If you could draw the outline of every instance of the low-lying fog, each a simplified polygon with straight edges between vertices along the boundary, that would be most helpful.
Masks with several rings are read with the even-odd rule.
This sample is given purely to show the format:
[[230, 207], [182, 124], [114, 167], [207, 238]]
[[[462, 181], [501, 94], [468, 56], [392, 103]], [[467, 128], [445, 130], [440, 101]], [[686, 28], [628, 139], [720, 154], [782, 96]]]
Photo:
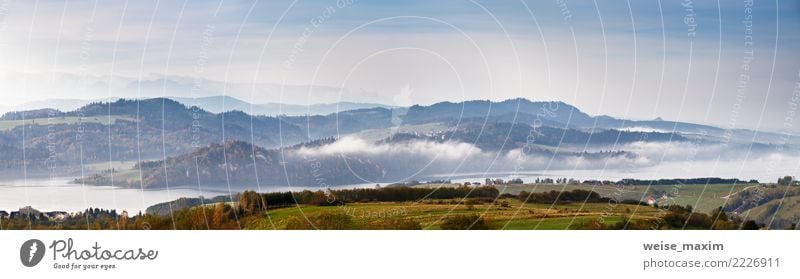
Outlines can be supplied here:
[[[300, 157], [318, 157], [335, 156], [349, 160], [371, 160], [383, 166], [388, 173], [385, 181], [369, 181], [341, 187], [372, 187], [377, 183], [384, 184], [414, 179], [422, 181], [438, 179], [452, 180], [456, 182], [481, 181], [485, 178], [523, 178], [526, 182], [545, 177], [564, 177], [582, 180], [591, 179], [618, 180], [624, 178], [648, 179], [710, 177], [737, 178], [745, 180], [756, 179], [762, 182], [773, 182], [780, 176], [797, 174], [800, 164], [800, 158], [797, 151], [773, 146], [750, 148], [746, 145], [728, 146], [721, 144], [696, 144], [689, 142], [657, 143], [636, 143], [618, 146], [614, 150], [628, 153], [615, 155], [597, 155], [597, 151], [609, 151], [608, 147], [587, 149], [590, 155], [580, 156], [573, 146], [568, 152], [551, 155], [530, 152], [525, 148], [515, 148], [507, 152], [485, 151], [470, 143], [415, 141], [387, 144], [372, 143], [355, 137], [345, 137], [334, 143], [319, 147], [297, 149], [288, 154]], [[83, 186], [68, 183], [69, 178], [61, 179], [12, 180], [0, 181], [0, 210], [10, 211], [28, 205], [41, 210], [78, 211], [88, 207], [111, 208], [135, 213], [153, 204], [184, 197], [225, 195], [242, 190], [234, 186], [229, 193], [227, 186], [179, 187], [146, 190], [99, 186]], [[308, 187], [297, 185], [293, 187], [261, 186], [261, 192], [272, 191], [301, 190]]]

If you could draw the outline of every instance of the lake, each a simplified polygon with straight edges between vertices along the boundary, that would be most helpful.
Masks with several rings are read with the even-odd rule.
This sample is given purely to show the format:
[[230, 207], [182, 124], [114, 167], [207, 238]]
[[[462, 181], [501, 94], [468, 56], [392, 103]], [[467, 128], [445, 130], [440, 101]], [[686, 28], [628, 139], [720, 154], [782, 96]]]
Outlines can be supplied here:
[[[38, 179], [0, 181], [0, 210], [13, 211], [28, 205], [41, 211], [59, 211], [76, 212], [91, 207], [96, 208], [115, 209], [119, 211], [126, 210], [132, 214], [136, 214], [140, 209], [143, 213], [147, 207], [159, 203], [174, 200], [181, 197], [194, 197], [203, 196], [208, 198], [240, 192], [245, 189], [233, 189], [229, 193], [226, 186], [218, 187], [205, 186], [200, 188], [196, 187], [175, 187], [143, 190], [139, 189], [107, 186], [94, 186], [69, 183], [73, 178]], [[304, 189], [295, 187], [264, 187], [262, 191], [295, 191]]]
[[[75, 212], [90, 207], [124, 210], [134, 214], [154, 204], [174, 200], [181, 197], [194, 197], [203, 196], [209, 198], [243, 191], [244, 189], [231, 189], [230, 193], [227, 186], [175, 187], [143, 190], [108, 186], [85, 186], [69, 183], [73, 178], [52, 179], [0, 180], [0, 210], [12, 211], [27, 205], [43, 211], [62, 211]], [[757, 161], [744, 162], [740, 161], [699, 161], [691, 163], [683, 162], [665, 162], [657, 166], [631, 169], [529, 171], [513, 172], [469, 173], [442, 174], [419, 180], [447, 179], [457, 182], [484, 182], [484, 178], [521, 178], [527, 183], [539, 178], [573, 178], [581, 180], [594, 179], [615, 181], [625, 178], [647, 179], [712, 177], [737, 178], [744, 180], [756, 179], [762, 182], [774, 182], [779, 176], [788, 175], [798, 176], [798, 161], [788, 160], [779, 164], [770, 165]], [[308, 187], [262, 186], [260, 192], [315, 190], [320, 188]], [[338, 186], [333, 188], [372, 188], [376, 183], [363, 183], [365, 184]]]

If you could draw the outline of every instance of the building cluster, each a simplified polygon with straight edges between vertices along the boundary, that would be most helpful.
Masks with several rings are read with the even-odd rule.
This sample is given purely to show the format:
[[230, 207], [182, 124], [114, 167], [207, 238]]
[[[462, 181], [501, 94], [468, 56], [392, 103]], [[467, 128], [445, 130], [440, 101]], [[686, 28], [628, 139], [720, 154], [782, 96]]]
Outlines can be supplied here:
[[483, 185], [488, 186], [500, 185], [519, 184], [524, 184], [524, 181], [520, 178], [516, 178], [508, 180], [507, 181], [503, 179], [499, 178], [494, 179], [488, 178], [487, 177], [483, 183], [479, 182], [466, 182], [462, 185], [467, 186], [479, 186]]

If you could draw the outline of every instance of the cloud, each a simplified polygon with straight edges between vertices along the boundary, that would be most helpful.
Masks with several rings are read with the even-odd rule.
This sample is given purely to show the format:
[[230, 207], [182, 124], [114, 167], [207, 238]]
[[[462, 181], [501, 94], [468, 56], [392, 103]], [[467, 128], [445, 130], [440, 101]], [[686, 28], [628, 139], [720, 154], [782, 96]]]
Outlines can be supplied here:
[[298, 151], [300, 155], [309, 156], [324, 156], [341, 155], [356, 156], [360, 155], [365, 156], [385, 156], [389, 157], [402, 156], [414, 156], [422, 158], [446, 160], [447, 161], [455, 161], [483, 154], [484, 152], [479, 148], [471, 144], [456, 142], [450, 142], [440, 143], [428, 141], [412, 141], [400, 143], [386, 144], [377, 144], [368, 142], [360, 138], [353, 136], [348, 136], [340, 139], [333, 143], [316, 148], [302, 148]]
[[[379, 164], [387, 173], [384, 177], [401, 180], [416, 179], [438, 175], [493, 172], [531, 172], [557, 170], [610, 170], [630, 171], [643, 170], [658, 171], [659, 165], [664, 165], [663, 173], [651, 174], [660, 177], [685, 177], [681, 174], [691, 174], [695, 176], [756, 177], [760, 178], [771, 177], [775, 173], [786, 173], [786, 165], [797, 165], [800, 161], [795, 157], [796, 151], [780, 153], [776, 150], [764, 149], [752, 149], [748, 157], [747, 149], [741, 146], [728, 146], [721, 144], [694, 144], [690, 142], [637, 142], [621, 146], [617, 149], [625, 153], [591, 152], [585, 154], [566, 152], [550, 155], [542, 153], [525, 153], [520, 148], [501, 153], [481, 149], [472, 144], [460, 142], [435, 142], [418, 140], [396, 143], [373, 143], [354, 136], [348, 136], [340, 139], [334, 143], [317, 147], [304, 147], [294, 151], [294, 155], [305, 157], [319, 157], [324, 158], [339, 157], [347, 161], [366, 160]], [[758, 171], [766, 172], [764, 176], [756, 175]], [[718, 165], [720, 169], [711, 169], [711, 165]]]

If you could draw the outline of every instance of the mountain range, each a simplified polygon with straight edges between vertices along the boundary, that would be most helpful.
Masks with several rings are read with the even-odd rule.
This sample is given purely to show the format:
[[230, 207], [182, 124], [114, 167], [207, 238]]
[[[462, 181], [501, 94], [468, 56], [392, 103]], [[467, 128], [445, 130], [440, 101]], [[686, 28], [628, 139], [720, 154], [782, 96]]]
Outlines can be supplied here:
[[[254, 81], [246, 82], [229, 80], [221, 81], [205, 78], [174, 75], [148, 74], [136, 77], [113, 75], [84, 75], [61, 72], [0, 72], [0, 92], [24, 92], [31, 96], [53, 96], [57, 99], [29, 102], [24, 104], [0, 106], [0, 113], [17, 110], [52, 108], [64, 111], [74, 110], [90, 102], [113, 101], [121, 97], [129, 99], [168, 98], [177, 99], [169, 96], [179, 96], [184, 99], [178, 101], [193, 105], [189, 100], [208, 98], [218, 100], [220, 95], [225, 96], [226, 105], [223, 111], [221, 100], [206, 103], [206, 110], [219, 113], [229, 110], [239, 110], [250, 112], [250, 104], [239, 107], [231, 107], [237, 100], [249, 100], [254, 106], [253, 114], [264, 115], [276, 115], [280, 113], [291, 116], [292, 110], [304, 116], [307, 111], [306, 104], [334, 104], [346, 101], [340, 96], [358, 96], [362, 91], [353, 93], [345, 89], [326, 86], [310, 85], [277, 84]], [[275, 104], [265, 104], [267, 111], [259, 111], [262, 102], [256, 100], [270, 100], [284, 105], [284, 111], [272, 110]], [[81, 96], [82, 100], [63, 99], [63, 96]], [[333, 112], [329, 110], [315, 112], [312, 107], [311, 114], [325, 114]], [[296, 109], [286, 104], [303, 104]], [[342, 110], [353, 108], [344, 105], [338, 107]], [[25, 99], [11, 97], [10, 100]]]
[[[278, 116], [277, 115], [293, 116], [316, 115], [325, 115], [342, 111], [358, 109], [379, 107], [384, 108], [393, 108], [393, 106], [372, 103], [340, 102], [321, 104], [300, 105], [294, 104], [272, 103], [257, 104], [244, 101], [231, 96], [209, 96], [196, 98], [184, 97], [166, 97], [189, 106], [196, 106], [209, 112], [218, 113], [233, 111], [242, 111], [254, 115]], [[79, 99], [50, 99], [28, 102], [14, 106], [6, 106], [0, 105], [0, 115], [11, 112], [39, 110], [44, 109], [53, 109], [61, 111], [73, 111], [92, 103], [104, 103], [118, 101], [121, 98], [104, 98], [102, 99], [87, 100]]]
[[[679, 144], [707, 146], [723, 146], [727, 149], [768, 150], [779, 144], [787, 150], [796, 150], [797, 138], [791, 138], [785, 143], [778, 141], [780, 135], [744, 130], [730, 131], [713, 126], [658, 120], [643, 121], [619, 119], [607, 116], [591, 116], [564, 102], [538, 102], [520, 98], [496, 102], [483, 100], [438, 103], [429, 106], [391, 107], [366, 104], [338, 104], [337, 112], [320, 115], [286, 116], [252, 115], [239, 110], [214, 112], [206, 108], [224, 99], [210, 98], [189, 105], [169, 98], [91, 102], [75, 110], [42, 109], [25, 111], [23, 122], [21, 112], [9, 112], [0, 119], [0, 173], [16, 173], [24, 167], [32, 173], [60, 170], [64, 176], [73, 175], [80, 165], [107, 162], [136, 161], [134, 168], [107, 170], [78, 180], [85, 183], [153, 187], [205, 183], [213, 185], [305, 185], [316, 184], [335, 185], [402, 180], [455, 171], [501, 171], [513, 168], [535, 169], [544, 167], [541, 158], [556, 158], [548, 167], [591, 165], [602, 161], [606, 167], [633, 167], [653, 161], [642, 153], [642, 144]], [[251, 106], [225, 98], [233, 107]]]

